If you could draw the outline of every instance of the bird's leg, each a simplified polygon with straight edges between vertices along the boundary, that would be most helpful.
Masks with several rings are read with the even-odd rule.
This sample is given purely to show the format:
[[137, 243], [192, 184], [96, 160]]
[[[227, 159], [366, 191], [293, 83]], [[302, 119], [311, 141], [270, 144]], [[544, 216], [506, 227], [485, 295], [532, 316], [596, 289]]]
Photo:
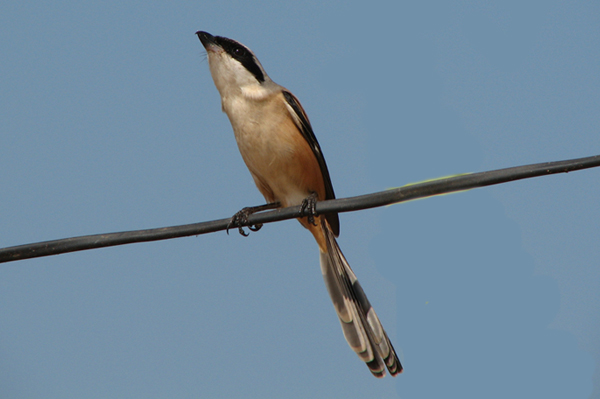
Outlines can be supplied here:
[[314, 218], [318, 215], [316, 210], [317, 196], [317, 192], [311, 192], [311, 194], [302, 201], [300, 212], [299, 212], [302, 216], [307, 209], [309, 213], [306, 217], [309, 223], [315, 226], [318, 226]]
[[250, 235], [244, 231], [243, 227], [246, 226], [252, 231], [258, 231], [262, 227], [261, 223], [254, 225], [248, 225], [248, 220], [249, 216], [257, 212], [272, 209], [278, 208], [281, 206], [280, 202], [274, 202], [259, 206], [246, 207], [236, 213], [231, 219], [227, 227], [227, 234], [229, 234], [229, 229], [237, 227], [240, 234], [244, 236]]

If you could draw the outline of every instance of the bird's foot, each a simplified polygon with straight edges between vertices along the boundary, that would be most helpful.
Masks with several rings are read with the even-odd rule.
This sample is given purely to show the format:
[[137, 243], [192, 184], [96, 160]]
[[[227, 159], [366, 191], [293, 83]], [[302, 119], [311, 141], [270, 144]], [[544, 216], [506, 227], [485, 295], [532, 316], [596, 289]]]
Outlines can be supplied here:
[[260, 230], [263, 225], [262, 223], [254, 224], [249, 224], [248, 217], [254, 213], [270, 209], [274, 209], [280, 207], [280, 203], [278, 202], [258, 206], [250, 207], [246, 207], [236, 213], [231, 219], [227, 227], [227, 234], [229, 234], [229, 229], [234, 228], [238, 228], [239, 233], [244, 236], [250, 235], [242, 228], [247, 227], [251, 230], [255, 232]]
[[316, 209], [317, 197], [317, 193], [313, 192], [302, 201], [301, 208], [299, 213], [302, 215], [308, 210], [307, 220], [311, 225], [317, 226], [315, 219], [316, 216], [318, 216]]

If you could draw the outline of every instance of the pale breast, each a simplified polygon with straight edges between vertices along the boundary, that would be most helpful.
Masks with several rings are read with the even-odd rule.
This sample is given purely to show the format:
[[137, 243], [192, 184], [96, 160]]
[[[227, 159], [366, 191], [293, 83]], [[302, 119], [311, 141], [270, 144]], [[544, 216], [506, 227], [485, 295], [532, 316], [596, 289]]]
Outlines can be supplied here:
[[319, 165], [310, 147], [292, 120], [284, 102], [275, 97], [263, 100], [249, 101], [245, 98], [230, 101], [223, 107], [231, 122], [240, 152], [248, 168], [257, 182], [260, 191], [267, 197], [267, 191], [271, 192], [274, 198], [267, 198], [268, 202], [273, 200], [281, 202], [283, 206], [297, 205], [312, 192], [316, 192], [320, 198], [325, 198], [324, 184]]

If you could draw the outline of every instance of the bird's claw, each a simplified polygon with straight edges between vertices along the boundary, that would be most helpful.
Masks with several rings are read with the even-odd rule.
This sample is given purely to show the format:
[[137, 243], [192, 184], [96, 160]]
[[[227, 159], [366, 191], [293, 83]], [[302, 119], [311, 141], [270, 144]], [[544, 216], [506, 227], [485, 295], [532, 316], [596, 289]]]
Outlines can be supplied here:
[[307, 197], [303, 200], [301, 206], [300, 211], [300, 215], [304, 215], [305, 211], [309, 210], [308, 211], [308, 215], [306, 217], [308, 222], [313, 225], [317, 226], [315, 219], [316, 216], [318, 216], [316, 209], [317, 198], [317, 194], [313, 192]]
[[251, 225], [248, 224], [248, 218], [253, 212], [253, 208], [244, 208], [237, 212], [231, 219], [228, 225], [226, 230], [228, 235], [231, 228], [237, 228], [240, 234], [246, 237], [250, 234], [243, 229], [246, 225], [250, 230], [255, 232], [260, 230], [264, 224], [260, 223]]

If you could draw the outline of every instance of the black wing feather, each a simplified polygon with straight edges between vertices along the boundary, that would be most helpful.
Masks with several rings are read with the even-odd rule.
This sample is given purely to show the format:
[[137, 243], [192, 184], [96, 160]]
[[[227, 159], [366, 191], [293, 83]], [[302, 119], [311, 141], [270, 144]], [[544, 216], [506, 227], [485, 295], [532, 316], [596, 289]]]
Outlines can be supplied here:
[[[326, 193], [326, 200], [335, 199], [335, 195], [328, 170], [322, 151], [313, 131], [310, 123], [300, 103], [296, 97], [289, 92], [284, 90], [283, 93], [284, 97], [299, 119], [299, 125], [298, 127], [302, 135], [306, 140], [311, 148], [319, 164], [323, 176]], [[335, 236], [339, 236], [339, 218], [337, 213], [326, 214], [325, 216]]]

